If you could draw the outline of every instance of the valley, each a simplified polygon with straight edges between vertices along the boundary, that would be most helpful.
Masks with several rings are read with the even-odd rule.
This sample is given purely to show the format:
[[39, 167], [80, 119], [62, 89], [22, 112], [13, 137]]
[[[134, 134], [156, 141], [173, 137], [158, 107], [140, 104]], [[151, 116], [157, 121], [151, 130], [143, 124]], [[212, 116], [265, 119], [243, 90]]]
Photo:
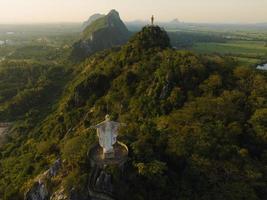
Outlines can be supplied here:
[[241, 62], [243, 64], [251, 65], [255, 65], [261, 62], [263, 60], [262, 59], [266, 58], [267, 53], [267, 49], [266, 45], [264, 41], [237, 41], [233, 40], [235, 41], [228, 41], [225, 43], [196, 43], [192, 48], [192, 50], [198, 52], [198, 53], [211, 54], [219, 54], [229, 56], [234, 58]]
[[[167, 23], [160, 23], [170, 35], [171, 39], [172, 45], [178, 49], [184, 49], [203, 54], [217, 54], [232, 57], [242, 64], [250, 66], [255, 66], [260, 63], [266, 58], [267, 52], [267, 27], [263, 26], [258, 27], [252, 26], [241, 26], [238, 28], [232, 25], [218, 25], [217, 27], [200, 25], [196, 24], [192, 25], [179, 23], [175, 25], [170, 25]], [[3, 26], [0, 25], [0, 57], [4, 58], [7, 54], [16, 49], [20, 50], [21, 47], [30, 46], [33, 48], [40, 46], [58, 49], [65, 48], [69, 48], [73, 42], [78, 41], [78, 34], [81, 30], [81, 24], [57, 24], [53, 25], [49, 24], [45, 25]], [[133, 29], [131, 23], [126, 23], [132, 34], [137, 31], [142, 27], [142, 24], [135, 24]], [[13, 34], [6, 34], [7, 31], [15, 33]], [[8, 41], [6, 45], [4, 41]]]

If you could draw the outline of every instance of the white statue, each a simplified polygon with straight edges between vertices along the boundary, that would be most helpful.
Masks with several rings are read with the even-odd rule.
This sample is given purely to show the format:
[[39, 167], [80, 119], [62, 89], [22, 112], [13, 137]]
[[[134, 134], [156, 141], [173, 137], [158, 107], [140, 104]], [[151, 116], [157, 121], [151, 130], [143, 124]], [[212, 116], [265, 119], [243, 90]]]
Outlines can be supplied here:
[[103, 149], [104, 156], [107, 154], [114, 154], [114, 152], [113, 145], [117, 142], [118, 130], [120, 123], [116, 122], [110, 120], [110, 116], [106, 114], [105, 121], [102, 122], [95, 126], [93, 127], [97, 129], [97, 134], [99, 138], [99, 143], [100, 145]]

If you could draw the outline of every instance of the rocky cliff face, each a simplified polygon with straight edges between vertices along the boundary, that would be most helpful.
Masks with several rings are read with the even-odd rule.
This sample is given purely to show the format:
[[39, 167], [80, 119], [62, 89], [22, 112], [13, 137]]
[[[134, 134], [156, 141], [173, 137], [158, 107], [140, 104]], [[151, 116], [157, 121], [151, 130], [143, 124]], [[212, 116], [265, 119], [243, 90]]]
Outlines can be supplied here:
[[48, 200], [49, 198], [49, 193], [46, 187], [45, 183], [44, 183], [40, 181], [41, 182], [38, 182], [34, 183], [34, 184], [30, 190], [29, 190], [25, 196], [25, 200]]
[[73, 45], [72, 57], [79, 60], [83, 59], [92, 54], [96, 52], [126, 43], [130, 36], [129, 32], [127, 28], [121, 19], [118, 12], [112, 9], [106, 16], [101, 17], [94, 21], [88, 26], [83, 31], [81, 39]]
[[49, 169], [39, 176], [38, 176], [30, 189], [26, 192], [24, 200], [48, 200], [50, 197], [50, 193], [46, 183], [47, 181], [45, 180], [48, 180], [57, 175], [61, 167], [61, 159], [59, 159], [54, 162], [54, 163]]

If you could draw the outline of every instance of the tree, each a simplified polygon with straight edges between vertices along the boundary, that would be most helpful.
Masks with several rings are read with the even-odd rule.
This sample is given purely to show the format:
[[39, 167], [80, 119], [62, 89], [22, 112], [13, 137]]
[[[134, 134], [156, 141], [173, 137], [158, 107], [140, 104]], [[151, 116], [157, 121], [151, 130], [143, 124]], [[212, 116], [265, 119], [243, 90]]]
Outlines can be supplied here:
[[253, 115], [252, 116], [250, 121], [258, 137], [262, 139], [266, 142], [267, 142], [267, 108], [262, 108], [264, 109], [257, 109]]
[[77, 136], [69, 140], [65, 143], [63, 147], [62, 152], [63, 159], [66, 159], [69, 165], [73, 168], [74, 168], [86, 162], [87, 160], [87, 154], [90, 143], [89, 142], [84, 136]]

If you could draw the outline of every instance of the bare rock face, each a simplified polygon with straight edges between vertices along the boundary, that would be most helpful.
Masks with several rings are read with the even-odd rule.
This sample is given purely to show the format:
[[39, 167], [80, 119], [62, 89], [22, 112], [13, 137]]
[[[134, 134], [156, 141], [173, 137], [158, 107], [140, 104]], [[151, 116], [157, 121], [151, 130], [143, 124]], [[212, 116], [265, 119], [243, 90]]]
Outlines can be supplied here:
[[61, 159], [59, 159], [55, 161], [53, 165], [49, 168], [48, 173], [49, 171], [49, 176], [52, 177], [56, 176], [61, 167]]
[[30, 189], [26, 192], [24, 200], [47, 200], [50, 198], [50, 194], [46, 186], [46, 184], [44, 180], [50, 179], [58, 174], [59, 169], [60, 171], [61, 165], [61, 159], [59, 159], [54, 162], [54, 163], [48, 170], [36, 178], [37, 181], [36, 181]]
[[171, 90], [171, 85], [172, 84], [166, 83], [162, 89], [160, 96], [160, 99], [164, 99], [170, 94]]
[[36, 182], [31, 189], [27, 192], [25, 196], [25, 200], [48, 200], [49, 198], [49, 193], [44, 183], [40, 182]]
[[95, 185], [96, 189], [105, 191], [112, 193], [113, 192], [113, 188], [112, 184], [111, 175], [105, 172], [106, 171], [101, 171], [99, 176], [96, 180], [96, 184]]

